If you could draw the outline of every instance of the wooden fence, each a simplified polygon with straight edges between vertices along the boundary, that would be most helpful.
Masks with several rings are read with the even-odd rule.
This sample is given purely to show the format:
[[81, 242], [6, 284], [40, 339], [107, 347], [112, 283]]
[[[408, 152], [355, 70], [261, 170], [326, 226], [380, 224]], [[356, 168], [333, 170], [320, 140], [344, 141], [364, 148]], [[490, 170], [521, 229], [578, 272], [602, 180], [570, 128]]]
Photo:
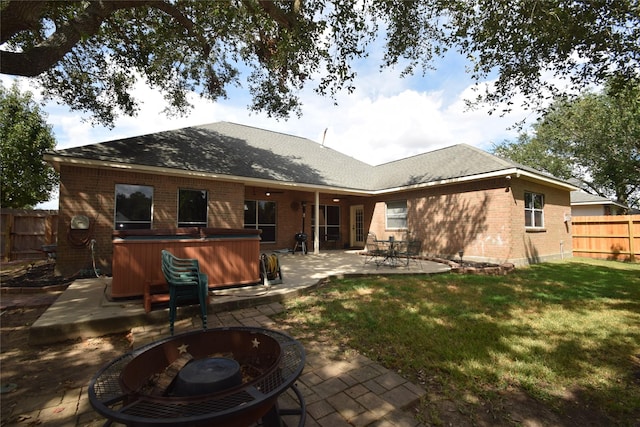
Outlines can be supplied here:
[[55, 245], [57, 241], [57, 228], [58, 212], [54, 210], [25, 210], [3, 209], [0, 212], [0, 236], [1, 256], [3, 261], [26, 260], [45, 259], [48, 253], [43, 250], [43, 246]]
[[572, 218], [573, 251], [573, 255], [595, 258], [630, 261], [640, 261], [640, 215], [621, 215], [619, 216], [585, 216]]
[[[573, 255], [595, 258], [621, 260], [640, 261], [640, 215], [619, 216], [585, 216], [572, 218], [573, 250]], [[0, 214], [0, 240], [1, 256], [3, 261], [42, 259], [47, 258], [47, 253], [43, 251], [43, 246], [57, 244], [57, 224], [58, 212], [54, 210], [23, 210], [1, 209]]]

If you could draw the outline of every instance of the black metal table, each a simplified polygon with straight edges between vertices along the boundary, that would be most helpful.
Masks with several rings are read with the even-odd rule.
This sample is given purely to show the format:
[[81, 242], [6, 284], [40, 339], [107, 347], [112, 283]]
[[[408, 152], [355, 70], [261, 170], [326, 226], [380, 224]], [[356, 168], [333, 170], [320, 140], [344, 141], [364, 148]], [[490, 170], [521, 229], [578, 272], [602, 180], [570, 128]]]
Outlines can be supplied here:
[[[157, 425], [188, 426], [210, 425], [223, 426], [247, 425], [247, 418], [255, 422], [261, 419], [264, 426], [281, 426], [280, 415], [292, 415], [299, 416], [299, 426], [303, 426], [306, 418], [306, 409], [303, 397], [294, 383], [302, 372], [305, 362], [305, 354], [303, 346], [290, 336], [280, 332], [262, 328], [240, 327], [233, 327], [190, 332], [163, 339], [142, 347], [115, 359], [99, 370], [90, 382], [88, 393], [91, 405], [100, 414], [109, 420], [104, 425], [109, 425], [114, 421], [131, 426], [153, 426]], [[254, 384], [235, 390], [222, 396], [204, 396], [178, 400], [145, 398], [144, 396], [134, 396], [122, 386], [121, 374], [127, 365], [136, 357], [159, 346], [168, 346], [178, 348], [189, 340], [213, 337], [217, 331], [233, 332], [235, 331], [262, 334], [277, 341], [281, 349], [278, 368], [260, 380], [258, 385]], [[289, 409], [278, 409], [277, 398], [290, 388], [295, 394], [299, 404], [299, 408]], [[201, 337], [195, 334], [208, 334]]]
[[404, 264], [403, 257], [400, 252], [399, 248], [407, 243], [400, 240], [390, 239], [388, 240], [377, 240], [377, 242], [387, 245], [387, 248], [382, 259], [377, 261], [376, 262], [377, 267], [384, 265], [394, 268], [401, 264]]

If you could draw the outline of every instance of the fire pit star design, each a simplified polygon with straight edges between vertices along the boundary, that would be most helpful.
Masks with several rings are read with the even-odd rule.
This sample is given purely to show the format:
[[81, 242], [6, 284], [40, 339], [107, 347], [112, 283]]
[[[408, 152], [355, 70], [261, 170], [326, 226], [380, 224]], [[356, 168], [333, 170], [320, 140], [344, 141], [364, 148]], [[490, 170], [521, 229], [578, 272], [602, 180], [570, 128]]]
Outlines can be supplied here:
[[[115, 359], [100, 370], [91, 381], [88, 392], [91, 403], [95, 410], [109, 420], [133, 426], [169, 425], [182, 426], [246, 426], [261, 420], [264, 426], [281, 426], [280, 415], [299, 415], [300, 426], [304, 425], [306, 412], [303, 398], [294, 383], [304, 369], [305, 355], [302, 344], [284, 333], [261, 328], [238, 327], [234, 328], [221, 328], [186, 333], [155, 342]], [[299, 408], [288, 410], [278, 408], [277, 398], [289, 388], [294, 392], [299, 403]]]

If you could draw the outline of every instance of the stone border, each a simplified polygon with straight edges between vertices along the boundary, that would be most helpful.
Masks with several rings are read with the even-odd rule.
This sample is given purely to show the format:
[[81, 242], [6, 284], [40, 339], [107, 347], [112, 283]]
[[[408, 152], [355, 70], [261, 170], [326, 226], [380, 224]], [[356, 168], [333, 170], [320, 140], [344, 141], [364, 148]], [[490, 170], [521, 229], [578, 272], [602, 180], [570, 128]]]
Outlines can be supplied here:
[[482, 267], [463, 267], [461, 264], [451, 260], [435, 257], [424, 257], [423, 259], [448, 265], [451, 269], [451, 273], [462, 274], [494, 275], [505, 275], [515, 270], [515, 265], [512, 263], [495, 264], [490, 266]]
[[[515, 270], [515, 264], [511, 263], [494, 264], [490, 266], [482, 267], [463, 267], [461, 264], [451, 260], [437, 257], [421, 256], [411, 258], [416, 259], [435, 262], [447, 265], [451, 268], [450, 272], [458, 274], [467, 274], [490, 275], [505, 275]], [[358, 255], [366, 255], [366, 251], [359, 251]]]

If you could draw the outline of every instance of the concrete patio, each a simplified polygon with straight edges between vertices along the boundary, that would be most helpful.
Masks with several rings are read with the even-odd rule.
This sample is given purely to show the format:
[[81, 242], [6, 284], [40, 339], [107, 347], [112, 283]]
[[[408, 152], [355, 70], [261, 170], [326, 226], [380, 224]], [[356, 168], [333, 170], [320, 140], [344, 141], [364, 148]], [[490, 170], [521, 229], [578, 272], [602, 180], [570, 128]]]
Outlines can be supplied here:
[[[296, 382], [306, 405], [306, 418], [304, 426], [342, 427], [355, 426], [372, 426], [379, 427], [396, 426], [417, 427], [422, 425], [410, 410], [428, 393], [425, 389], [352, 350], [347, 351], [332, 342], [307, 340], [303, 343], [307, 359], [302, 374]], [[259, 327], [288, 332], [271, 317], [285, 310], [282, 301], [316, 286], [325, 278], [351, 275], [422, 274], [445, 273], [450, 269], [445, 265], [427, 261], [405, 267], [392, 268], [363, 263], [365, 257], [349, 251], [330, 251], [319, 255], [279, 254], [284, 283], [268, 287], [260, 286], [214, 291], [209, 304], [208, 328], [240, 326]], [[119, 332], [129, 332], [134, 349], [169, 336], [168, 315], [166, 307], [145, 314], [141, 301], [114, 302], [108, 299], [109, 280], [105, 278], [79, 280], [73, 283], [31, 327], [30, 342], [39, 344], [73, 338], [97, 336]], [[104, 424], [106, 420], [90, 406], [86, 387], [54, 393], [20, 400], [13, 411], [12, 419], [47, 425], [64, 426], [95, 426]], [[179, 312], [175, 327], [177, 334], [201, 328], [200, 319], [193, 307], [183, 307]], [[279, 408], [296, 408], [299, 403], [291, 390], [278, 397]], [[295, 416], [283, 416], [283, 425], [290, 426], [301, 425], [301, 417]], [[25, 425], [20, 421], [5, 425]], [[65, 369], [65, 363], [61, 360], [60, 369]]]
[[[168, 324], [168, 309], [161, 309], [145, 313], [141, 300], [112, 301], [108, 298], [111, 278], [100, 277], [77, 280], [72, 283], [30, 329], [30, 344], [43, 344], [79, 338], [87, 338], [128, 331], [133, 327], [151, 324]], [[364, 264], [364, 257], [356, 251], [326, 251], [317, 255], [313, 254], [290, 253], [278, 254], [283, 276], [283, 283], [267, 287], [261, 285], [212, 291], [208, 311], [211, 314], [281, 301], [295, 296], [317, 285], [326, 278], [350, 275], [411, 274], [433, 274], [447, 272], [451, 269], [443, 264], [423, 260], [399, 267], [377, 266], [373, 263]], [[194, 312], [194, 307], [179, 307], [177, 319], [182, 318]]]

